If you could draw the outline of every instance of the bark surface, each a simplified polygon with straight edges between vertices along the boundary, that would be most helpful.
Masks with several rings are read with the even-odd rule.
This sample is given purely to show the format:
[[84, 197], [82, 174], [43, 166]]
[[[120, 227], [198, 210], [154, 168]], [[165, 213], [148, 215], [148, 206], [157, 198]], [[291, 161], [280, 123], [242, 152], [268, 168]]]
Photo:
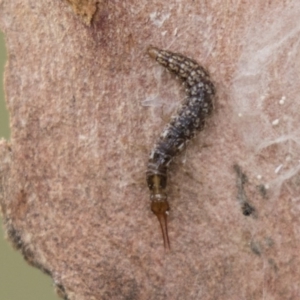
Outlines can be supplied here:
[[[88, 16], [79, 12], [77, 16], [67, 1], [1, 0], [0, 5], [0, 27], [5, 33], [9, 59], [5, 73], [6, 99], [11, 121], [11, 141], [0, 141], [0, 204], [8, 237], [14, 246], [21, 251], [27, 261], [52, 276], [60, 295], [66, 299], [208, 299], [298, 299], [300, 278], [299, 231], [300, 219], [299, 174], [300, 136], [297, 132], [300, 124], [299, 77], [299, 1], [232, 1], [100, 1], [96, 11], [92, 0]], [[217, 89], [214, 111], [205, 128], [188, 146], [185, 153], [176, 159], [170, 167], [168, 189], [170, 206], [169, 227], [171, 251], [165, 252], [158, 222], [150, 210], [149, 193], [146, 183], [145, 174], [149, 153], [169, 118], [184, 96], [184, 91], [172, 75], [147, 56], [146, 49], [150, 45], [184, 54], [207, 68]], [[247, 204], [255, 210], [242, 211]]]

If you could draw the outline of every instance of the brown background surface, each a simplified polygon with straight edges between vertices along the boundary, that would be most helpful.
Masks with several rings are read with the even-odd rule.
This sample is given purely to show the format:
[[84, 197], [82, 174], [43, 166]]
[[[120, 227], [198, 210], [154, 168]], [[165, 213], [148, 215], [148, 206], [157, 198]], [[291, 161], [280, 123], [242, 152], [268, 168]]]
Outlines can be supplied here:
[[[29, 262], [51, 276], [61, 294], [72, 299], [297, 299], [299, 292], [299, 146], [298, 130], [299, 126], [299, 22], [300, 4], [296, 1], [170, 1], [165, 4], [159, 1], [100, 2], [91, 26], [84, 25], [80, 16], [75, 16], [69, 5], [61, 1], [9, 1], [1, 0], [0, 25], [6, 36], [9, 64], [6, 69], [6, 98], [11, 120], [11, 145], [3, 141], [0, 145], [1, 206], [8, 235]], [[206, 128], [188, 147], [185, 154], [176, 160], [170, 168], [169, 195], [171, 208], [170, 221], [171, 252], [164, 251], [157, 221], [149, 209], [148, 191], [145, 182], [145, 170], [148, 154], [163, 126], [184, 95], [174, 78], [145, 55], [148, 44], [180, 52], [195, 59], [209, 69], [218, 91], [214, 114], [209, 121]], [[248, 217], [242, 214], [241, 205], [245, 199], [255, 207], [255, 213]], [[245, 175], [244, 184], [240, 185], [233, 167], [237, 163]]]

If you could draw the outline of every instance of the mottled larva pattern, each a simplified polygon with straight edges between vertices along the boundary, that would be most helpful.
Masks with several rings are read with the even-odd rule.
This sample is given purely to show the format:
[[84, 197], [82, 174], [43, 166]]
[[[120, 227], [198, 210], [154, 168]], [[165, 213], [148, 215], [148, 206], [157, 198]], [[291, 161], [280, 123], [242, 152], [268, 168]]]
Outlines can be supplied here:
[[183, 81], [186, 92], [186, 97], [177, 112], [172, 118], [163, 131], [151, 152], [149, 159], [147, 171], [147, 183], [150, 190], [151, 209], [158, 218], [162, 231], [165, 248], [169, 249], [170, 245], [167, 226], [167, 217], [169, 209], [166, 192], [168, 167], [173, 158], [181, 152], [187, 143], [196, 133], [204, 128], [205, 124], [205, 118], [211, 114], [213, 107], [213, 99], [215, 92], [214, 86], [210, 79], [208, 72], [195, 61], [180, 54], [158, 49], [151, 46], [148, 50], [149, 55], [168, 70], [176, 75]]

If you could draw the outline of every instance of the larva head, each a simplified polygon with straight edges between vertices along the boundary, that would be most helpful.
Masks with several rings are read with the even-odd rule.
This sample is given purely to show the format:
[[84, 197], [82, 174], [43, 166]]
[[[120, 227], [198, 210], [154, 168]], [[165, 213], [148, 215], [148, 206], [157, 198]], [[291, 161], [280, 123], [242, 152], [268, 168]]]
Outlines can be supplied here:
[[155, 59], [159, 56], [159, 52], [160, 52], [158, 48], [151, 46], [149, 46], [148, 49], [148, 53], [150, 56], [151, 57], [154, 59]]
[[158, 49], [158, 48], [151, 46], [148, 47], [148, 52], [149, 56], [156, 60], [158, 62], [162, 65], [167, 68], [171, 71], [172, 71], [168, 66], [169, 64], [170, 52]]

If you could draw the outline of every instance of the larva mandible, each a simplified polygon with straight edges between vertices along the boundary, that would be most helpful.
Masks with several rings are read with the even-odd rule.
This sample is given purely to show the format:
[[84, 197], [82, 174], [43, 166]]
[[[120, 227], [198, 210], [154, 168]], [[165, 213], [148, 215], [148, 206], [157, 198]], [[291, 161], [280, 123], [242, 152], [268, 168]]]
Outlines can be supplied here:
[[213, 107], [213, 99], [215, 92], [215, 88], [210, 79], [208, 72], [195, 61], [180, 54], [158, 49], [158, 48], [151, 46], [148, 49], [148, 54], [168, 70], [178, 76], [184, 83], [186, 93], [186, 97], [176, 113], [172, 118], [163, 131], [151, 152], [148, 163], [146, 178], [148, 186], [150, 190], [151, 210], [157, 217], [161, 227], [163, 238], [165, 248], [170, 249], [170, 244], [168, 235], [167, 218], [169, 207], [166, 191], [167, 181], [167, 173], [168, 167], [173, 158], [181, 152], [187, 143], [196, 133], [204, 128], [205, 122], [205, 118], [211, 114]]

